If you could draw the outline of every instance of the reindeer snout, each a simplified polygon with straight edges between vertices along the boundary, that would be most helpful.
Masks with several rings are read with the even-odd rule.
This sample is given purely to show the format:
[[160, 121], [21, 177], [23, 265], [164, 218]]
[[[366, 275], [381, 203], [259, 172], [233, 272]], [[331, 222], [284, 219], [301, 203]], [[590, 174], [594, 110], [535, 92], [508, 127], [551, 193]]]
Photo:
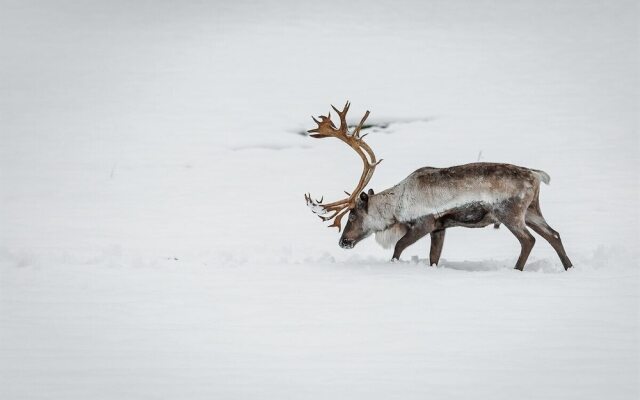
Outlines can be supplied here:
[[341, 247], [345, 249], [350, 249], [354, 247], [355, 243], [355, 241], [353, 240], [342, 238], [341, 238], [339, 242], [340, 247]]

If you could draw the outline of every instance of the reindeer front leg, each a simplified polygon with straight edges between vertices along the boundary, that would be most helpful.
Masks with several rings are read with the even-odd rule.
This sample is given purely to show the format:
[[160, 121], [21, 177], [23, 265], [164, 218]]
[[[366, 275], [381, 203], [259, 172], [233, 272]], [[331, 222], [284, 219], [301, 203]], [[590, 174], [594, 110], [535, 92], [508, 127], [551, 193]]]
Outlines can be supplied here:
[[441, 254], [445, 237], [445, 229], [441, 229], [439, 230], [435, 230], [431, 232], [430, 262], [431, 267], [438, 264]]
[[435, 218], [430, 215], [428, 216], [422, 217], [416, 220], [406, 224], [408, 230], [406, 234], [396, 243], [392, 259], [392, 261], [399, 260], [402, 252], [408, 247], [420, 239], [433, 231], [435, 227]]

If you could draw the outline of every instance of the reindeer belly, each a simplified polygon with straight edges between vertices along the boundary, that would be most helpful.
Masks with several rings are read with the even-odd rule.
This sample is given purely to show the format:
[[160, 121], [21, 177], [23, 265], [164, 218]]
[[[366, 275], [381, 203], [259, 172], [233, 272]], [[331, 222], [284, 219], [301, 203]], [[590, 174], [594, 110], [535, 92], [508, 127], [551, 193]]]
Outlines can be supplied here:
[[498, 222], [492, 213], [491, 206], [485, 203], [479, 202], [476, 202], [460, 206], [450, 210], [445, 214], [436, 219], [436, 224], [438, 227], [445, 228], [460, 226], [474, 228], [484, 227], [490, 224]]

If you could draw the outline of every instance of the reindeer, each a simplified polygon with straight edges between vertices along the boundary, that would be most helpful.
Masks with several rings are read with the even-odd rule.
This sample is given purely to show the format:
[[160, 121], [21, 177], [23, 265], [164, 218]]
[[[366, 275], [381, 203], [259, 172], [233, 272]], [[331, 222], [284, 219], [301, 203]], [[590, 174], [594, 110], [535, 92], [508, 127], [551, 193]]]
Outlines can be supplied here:
[[351, 249], [360, 241], [375, 233], [377, 242], [387, 248], [394, 246], [392, 261], [397, 261], [406, 248], [429, 233], [431, 237], [430, 264], [437, 265], [442, 251], [446, 229], [459, 226], [473, 228], [504, 224], [520, 242], [521, 252], [514, 268], [522, 271], [536, 239], [528, 230], [527, 225], [551, 244], [557, 253], [565, 269], [569, 269], [572, 265], [565, 251], [559, 234], [548, 225], [541, 212], [539, 199], [540, 181], [549, 184], [550, 176], [543, 171], [508, 164], [494, 163], [474, 163], [444, 168], [424, 167], [416, 170], [395, 186], [378, 193], [363, 191], [381, 160], [377, 160], [373, 151], [360, 134], [365, 121], [370, 113], [366, 112], [358, 125], [351, 132], [345, 119], [350, 106], [348, 101], [341, 111], [331, 106], [340, 118], [340, 127], [335, 127], [330, 114], [313, 118], [318, 127], [308, 131], [314, 138], [334, 137], [347, 144], [359, 155], [363, 162], [363, 170], [356, 188], [346, 198], [324, 205], [322, 199], [314, 201], [309, 193], [304, 196], [307, 206], [324, 221], [334, 220], [329, 227], [341, 228], [341, 220], [348, 213], [348, 221], [339, 241], [341, 248]]

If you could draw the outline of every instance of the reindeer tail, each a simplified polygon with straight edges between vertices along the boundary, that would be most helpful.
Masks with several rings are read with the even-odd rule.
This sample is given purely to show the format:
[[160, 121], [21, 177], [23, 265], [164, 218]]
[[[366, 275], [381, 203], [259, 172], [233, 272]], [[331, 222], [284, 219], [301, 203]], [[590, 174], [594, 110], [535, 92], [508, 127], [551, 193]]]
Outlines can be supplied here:
[[539, 170], [531, 169], [532, 172], [543, 182], [548, 185], [550, 184], [550, 176], [545, 172], [541, 170]]

